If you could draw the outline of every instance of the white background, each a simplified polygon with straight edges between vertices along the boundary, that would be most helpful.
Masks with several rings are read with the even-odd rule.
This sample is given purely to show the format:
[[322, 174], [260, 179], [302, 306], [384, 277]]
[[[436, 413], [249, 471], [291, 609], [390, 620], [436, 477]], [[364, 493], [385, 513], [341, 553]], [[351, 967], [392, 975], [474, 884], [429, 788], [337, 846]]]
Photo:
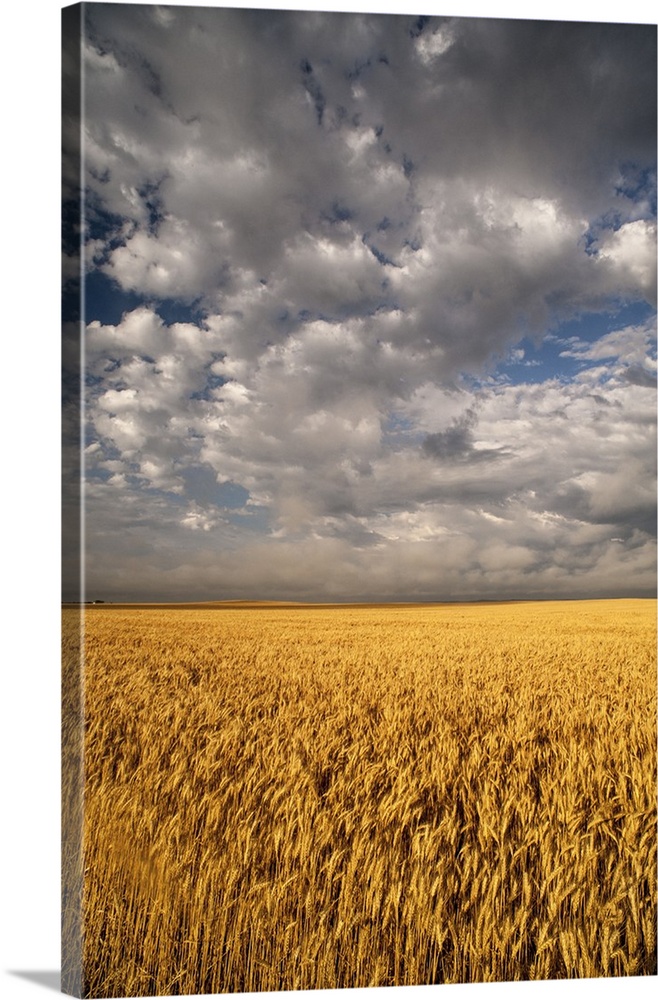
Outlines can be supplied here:
[[[1, 610], [4, 690], [2, 701], [2, 912], [0, 991], [6, 1000], [49, 997], [59, 968], [59, 468], [59, 242], [60, 2], [53, 0], [12, 0], [2, 8], [2, 95], [0, 173], [2, 196], [2, 264], [0, 340], [2, 361], [0, 477], [2, 581]], [[338, 9], [584, 20], [656, 22], [655, 8], [649, 0], [571, 0], [520, 2], [513, 0], [439, 0], [335, 2], [242, 3], [236, 0], [228, 6]], [[396, 992], [395, 997], [467, 1000], [560, 1000], [653, 995], [656, 979], [623, 979], [549, 983], [407, 988]], [[359, 990], [359, 1000], [391, 999], [390, 992]], [[334, 994], [289, 994], [300, 1000], [332, 1000]]]

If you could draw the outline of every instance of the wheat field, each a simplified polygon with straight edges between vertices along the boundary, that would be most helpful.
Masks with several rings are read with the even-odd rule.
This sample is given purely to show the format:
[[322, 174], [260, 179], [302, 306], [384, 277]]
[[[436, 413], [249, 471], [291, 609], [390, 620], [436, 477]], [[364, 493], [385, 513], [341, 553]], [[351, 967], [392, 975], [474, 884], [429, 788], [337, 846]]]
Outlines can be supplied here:
[[[89, 607], [84, 613], [84, 795], [81, 992], [88, 998], [656, 974], [656, 601], [620, 600], [467, 605], [308, 607]], [[75, 651], [80, 611], [64, 612], [64, 638]], [[64, 717], [74, 741], [75, 719]], [[69, 766], [64, 782], [76, 782]]]

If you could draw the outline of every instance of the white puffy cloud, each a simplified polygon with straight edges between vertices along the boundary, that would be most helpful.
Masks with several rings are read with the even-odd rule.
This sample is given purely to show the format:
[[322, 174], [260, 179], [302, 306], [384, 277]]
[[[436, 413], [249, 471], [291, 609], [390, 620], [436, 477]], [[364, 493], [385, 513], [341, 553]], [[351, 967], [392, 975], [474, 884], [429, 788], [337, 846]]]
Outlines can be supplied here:
[[621, 293], [640, 295], [655, 304], [656, 298], [656, 225], [646, 219], [638, 219], [626, 223], [612, 233], [608, 233], [602, 238], [598, 256], [605, 264], [609, 265], [614, 272], [619, 289]]

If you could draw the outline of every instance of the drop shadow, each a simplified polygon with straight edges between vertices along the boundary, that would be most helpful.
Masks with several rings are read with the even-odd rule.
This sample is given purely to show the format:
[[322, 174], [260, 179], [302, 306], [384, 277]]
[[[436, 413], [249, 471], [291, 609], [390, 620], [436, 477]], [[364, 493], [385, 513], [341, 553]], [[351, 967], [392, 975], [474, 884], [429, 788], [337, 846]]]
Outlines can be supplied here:
[[6, 970], [12, 975], [25, 979], [45, 988], [60, 993], [60, 988], [61, 974], [60, 970]]

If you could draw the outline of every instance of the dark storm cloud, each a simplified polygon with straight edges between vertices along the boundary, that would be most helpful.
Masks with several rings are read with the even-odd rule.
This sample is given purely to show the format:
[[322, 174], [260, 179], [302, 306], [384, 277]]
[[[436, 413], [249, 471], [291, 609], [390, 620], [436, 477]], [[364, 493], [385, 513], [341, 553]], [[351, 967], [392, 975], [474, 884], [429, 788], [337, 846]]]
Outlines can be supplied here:
[[[451, 125], [462, 119], [460, 139], [468, 144], [469, 158], [478, 174], [485, 168], [489, 180], [501, 163], [512, 168], [528, 193], [547, 197], [556, 191], [574, 202], [577, 208], [591, 214], [602, 193], [607, 201], [611, 169], [618, 166], [620, 149], [631, 172], [638, 163], [651, 163], [656, 111], [656, 94], [649, 82], [655, 74], [656, 36], [640, 25], [552, 23], [469, 19], [460, 23], [452, 43], [436, 67], [436, 82], [457, 90], [460, 96], [451, 106]], [[461, 144], [457, 148], [461, 168], [465, 155]]]
[[465, 462], [482, 462], [508, 455], [509, 451], [502, 448], [475, 448], [475, 440], [473, 429], [477, 424], [477, 413], [470, 408], [466, 413], [457, 419], [444, 431], [427, 435], [423, 442], [422, 446], [424, 453], [433, 458], [441, 460]]
[[630, 365], [625, 370], [623, 374], [625, 379], [630, 383], [634, 385], [651, 388], [656, 388], [656, 375], [649, 372], [640, 366]]
[[585, 523], [611, 526], [611, 534], [617, 536], [622, 535], [626, 537], [634, 530], [641, 532], [645, 536], [656, 537], [656, 499], [650, 487], [650, 483], [655, 474], [655, 469], [648, 469], [646, 473], [646, 483], [648, 487], [641, 491], [637, 489], [627, 492], [615, 488], [611, 479], [608, 484], [612, 488], [608, 491], [592, 491], [584, 486], [573, 482], [560, 486], [550, 498], [553, 511], [572, 519], [576, 519]]

